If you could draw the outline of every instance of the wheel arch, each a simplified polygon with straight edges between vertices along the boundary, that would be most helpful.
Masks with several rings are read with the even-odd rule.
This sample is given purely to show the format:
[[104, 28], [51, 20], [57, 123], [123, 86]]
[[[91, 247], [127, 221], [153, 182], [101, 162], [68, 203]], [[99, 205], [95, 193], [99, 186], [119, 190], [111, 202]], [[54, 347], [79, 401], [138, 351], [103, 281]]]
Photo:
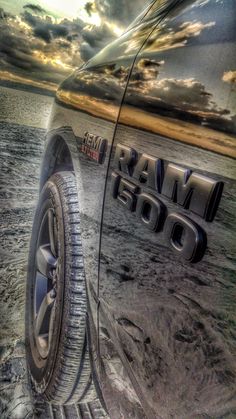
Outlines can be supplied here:
[[76, 142], [76, 138], [71, 128], [64, 127], [66, 128], [51, 131], [47, 134], [45, 151], [42, 159], [40, 175], [40, 191], [48, 179], [55, 173], [61, 171], [74, 171], [74, 166], [73, 155], [75, 155]]

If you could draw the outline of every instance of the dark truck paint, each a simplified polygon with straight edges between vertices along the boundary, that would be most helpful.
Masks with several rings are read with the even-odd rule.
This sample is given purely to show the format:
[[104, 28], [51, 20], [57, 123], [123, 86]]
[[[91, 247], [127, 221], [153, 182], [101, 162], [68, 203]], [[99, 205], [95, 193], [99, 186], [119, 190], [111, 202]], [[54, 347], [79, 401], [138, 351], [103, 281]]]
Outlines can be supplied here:
[[[82, 236], [89, 306], [88, 325], [90, 331], [92, 360], [101, 391], [111, 418], [236, 418], [236, 278], [235, 274], [236, 186], [236, 0], [219, 0], [165, 1], [157, 0], [135, 25], [62, 83], [58, 91], [51, 119], [41, 181], [42, 186], [53, 172], [65, 167], [73, 169], [76, 174], [80, 204]], [[100, 153], [97, 136], [104, 145], [100, 162], [96, 161], [94, 150]]]

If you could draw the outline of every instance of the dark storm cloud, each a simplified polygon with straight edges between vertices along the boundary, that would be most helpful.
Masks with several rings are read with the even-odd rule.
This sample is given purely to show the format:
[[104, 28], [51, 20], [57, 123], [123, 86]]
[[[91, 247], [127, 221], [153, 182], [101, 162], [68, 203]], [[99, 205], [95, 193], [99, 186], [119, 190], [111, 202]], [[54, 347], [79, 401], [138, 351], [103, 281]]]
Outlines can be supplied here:
[[93, 2], [88, 2], [87, 4], [86, 2], [85, 9], [89, 16], [91, 16], [92, 12], [93, 12], [94, 6]]
[[97, 27], [94, 27], [92, 31], [90, 28], [85, 28], [81, 33], [81, 34], [83, 41], [81, 44], [80, 51], [82, 60], [86, 61], [92, 57], [93, 56], [107, 44], [115, 38], [114, 32], [113, 32], [107, 24], [107, 23], [103, 22], [101, 26]]
[[28, 3], [22, 7], [25, 9], [29, 9], [34, 12], [39, 13], [46, 13], [46, 10], [44, 9], [40, 6], [35, 4]]
[[49, 43], [52, 39], [52, 35], [49, 29], [44, 27], [45, 26], [39, 26], [33, 29], [35, 30], [33, 31], [34, 35], [35, 36], [42, 39], [46, 42]]
[[0, 56], [3, 61], [4, 59], [6, 63], [13, 64], [20, 68], [28, 67], [28, 56], [30, 57], [31, 53], [31, 49], [29, 48], [27, 43], [24, 37], [16, 36], [12, 33], [7, 24], [1, 26], [0, 39]]
[[[70, 73], [74, 67], [78, 67], [82, 63], [79, 49], [83, 39], [81, 35], [81, 30], [85, 27], [85, 23], [79, 18], [72, 20], [64, 19], [59, 23], [55, 22], [50, 16], [41, 16], [33, 14], [26, 10], [21, 14], [20, 19], [13, 16], [6, 16], [6, 18], [1, 20], [0, 35], [0, 64], [1, 70], [8, 71], [25, 76], [26, 77], [38, 80], [52, 81], [58, 83]], [[1, 14], [5, 17], [4, 10]]]
[[21, 28], [14, 27], [14, 32], [12, 27], [5, 23], [1, 25], [0, 38], [0, 64], [1, 70], [14, 71], [18, 74], [25, 74], [27, 76], [40, 80], [60, 82], [68, 73], [65, 68], [58, 68], [52, 65], [50, 61], [44, 62], [38, 58], [34, 51], [43, 51], [47, 52], [42, 41], [36, 38], [31, 39], [27, 36], [23, 34]]
[[49, 43], [54, 38], [65, 38], [69, 35], [69, 31], [67, 27], [65, 25], [61, 24], [53, 23], [51, 18], [48, 16], [44, 19], [38, 16], [35, 16], [30, 13], [26, 11], [25, 13], [24, 11], [23, 18], [25, 22], [26, 22], [32, 27], [34, 36], [43, 39], [45, 42]]

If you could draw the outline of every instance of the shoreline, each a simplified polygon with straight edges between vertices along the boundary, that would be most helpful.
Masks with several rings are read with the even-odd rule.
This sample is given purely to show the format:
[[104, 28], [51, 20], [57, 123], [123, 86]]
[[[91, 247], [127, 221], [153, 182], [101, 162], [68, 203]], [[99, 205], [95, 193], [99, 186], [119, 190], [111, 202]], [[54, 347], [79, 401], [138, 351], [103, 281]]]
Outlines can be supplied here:
[[32, 93], [42, 95], [44, 96], [55, 97], [56, 92], [51, 91], [46, 89], [42, 89], [38, 87], [19, 83], [0, 79], [0, 87], [4, 87], [17, 90], [25, 91], [28, 93]]

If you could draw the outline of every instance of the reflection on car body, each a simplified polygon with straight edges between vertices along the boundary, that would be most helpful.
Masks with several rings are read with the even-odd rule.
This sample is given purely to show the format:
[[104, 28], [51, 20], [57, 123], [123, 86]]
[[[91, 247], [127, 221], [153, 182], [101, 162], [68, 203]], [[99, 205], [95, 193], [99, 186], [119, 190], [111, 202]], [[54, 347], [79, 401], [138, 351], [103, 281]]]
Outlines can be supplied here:
[[[42, 186], [51, 175], [61, 157], [59, 150], [62, 144], [66, 144], [76, 177], [80, 207], [83, 251], [86, 277], [91, 358], [98, 385], [111, 418], [231, 418], [236, 414], [235, 316], [236, 310], [235, 286], [236, 140], [236, 5], [234, 0], [161, 1], [157, 0], [140, 21], [60, 85], [52, 112], [41, 182]], [[89, 153], [80, 149], [87, 134], [106, 140], [107, 149], [102, 164], [98, 164]], [[187, 257], [178, 257], [181, 252]]]

